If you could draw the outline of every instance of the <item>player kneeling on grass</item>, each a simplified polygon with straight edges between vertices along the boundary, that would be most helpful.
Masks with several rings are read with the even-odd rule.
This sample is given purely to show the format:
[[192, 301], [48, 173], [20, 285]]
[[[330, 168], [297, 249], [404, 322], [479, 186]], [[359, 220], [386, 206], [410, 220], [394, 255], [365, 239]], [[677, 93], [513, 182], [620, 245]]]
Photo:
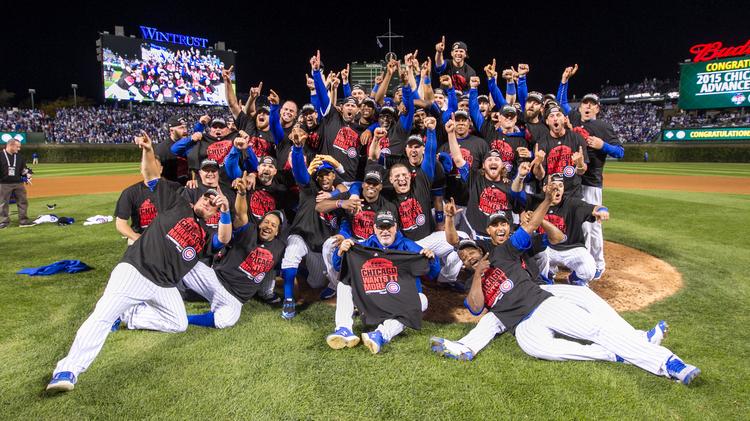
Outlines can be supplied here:
[[332, 349], [352, 348], [359, 343], [359, 338], [352, 333], [354, 304], [359, 309], [364, 325], [378, 326], [374, 331], [362, 333], [362, 340], [372, 353], [379, 353], [384, 344], [403, 331], [405, 326], [420, 330], [422, 313], [427, 309], [427, 298], [421, 291], [420, 276], [427, 275], [434, 279], [440, 272], [440, 264], [431, 250], [423, 248], [402, 235], [398, 228], [394, 214], [388, 211], [381, 211], [376, 214], [373, 235], [358, 244], [350, 239], [344, 240], [333, 255], [333, 267], [340, 272], [340, 281], [337, 286], [336, 331], [325, 339]]
[[[68, 355], [58, 362], [51, 380], [47, 387], [47, 391], [68, 391], [73, 389], [79, 374], [85, 371], [97, 356], [119, 316], [128, 312], [128, 328], [155, 330], [166, 332], [181, 332], [186, 330], [188, 323], [182, 298], [175, 286], [178, 281], [193, 271], [201, 255], [209, 248], [218, 249], [231, 240], [232, 227], [228, 200], [214, 190], [208, 190], [192, 205], [167, 184], [159, 183], [160, 170], [157, 164], [150, 138], [144, 133], [135, 140], [142, 150], [141, 170], [146, 184], [153, 191], [159, 213], [140, 237], [127, 249], [121, 262], [113, 269], [106, 288], [92, 313], [79, 329]], [[221, 216], [216, 234], [210, 235], [205, 220], [221, 210]]]
[[[511, 235], [508, 224], [492, 219], [488, 228], [493, 248], [476, 266], [472, 286], [466, 300], [473, 314], [478, 314], [485, 307], [509, 330], [514, 334], [519, 345], [527, 354], [541, 359], [556, 360], [599, 360], [625, 362], [635, 365], [654, 374], [676, 379], [684, 384], [690, 383], [701, 372], [698, 368], [684, 363], [668, 349], [650, 342], [633, 328], [607, 322], [571, 302], [555, 296], [536, 285], [522, 265], [521, 255], [532, 245], [530, 236], [540, 225], [559, 189], [558, 184], [552, 183], [547, 186], [544, 200], [533, 213], [532, 217]], [[441, 353], [441, 341], [433, 341], [433, 350]], [[586, 345], [556, 335], [593, 342]], [[479, 323], [492, 324], [491, 319], [487, 314]]]

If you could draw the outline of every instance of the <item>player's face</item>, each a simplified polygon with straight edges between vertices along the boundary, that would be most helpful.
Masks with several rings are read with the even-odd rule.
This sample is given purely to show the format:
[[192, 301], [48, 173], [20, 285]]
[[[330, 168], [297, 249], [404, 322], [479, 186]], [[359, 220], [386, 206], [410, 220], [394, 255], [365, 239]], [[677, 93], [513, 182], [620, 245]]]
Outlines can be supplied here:
[[260, 238], [264, 241], [270, 241], [276, 238], [278, 234], [281, 222], [277, 215], [273, 214], [267, 214], [259, 224], [259, 234]]
[[278, 170], [274, 165], [262, 163], [258, 165], [258, 179], [262, 184], [267, 185], [272, 183], [273, 177], [277, 174]]
[[601, 108], [593, 101], [588, 100], [581, 103], [579, 107], [579, 112], [581, 113], [582, 121], [588, 121], [596, 118]]
[[376, 236], [381, 244], [386, 247], [390, 246], [395, 241], [397, 229], [397, 225], [388, 225], [380, 226], [375, 225], [374, 230]]
[[487, 102], [480, 102], [479, 104], [479, 108], [480, 112], [484, 115], [486, 115], [489, 109], [489, 103]]
[[290, 124], [295, 120], [298, 110], [297, 106], [294, 102], [290, 101], [286, 101], [282, 107], [280, 111], [280, 116], [283, 123]]
[[222, 138], [228, 134], [230, 129], [226, 126], [219, 124], [215, 124], [217, 125], [211, 126], [210, 131], [211, 136], [215, 138]]
[[361, 89], [358, 88], [353, 90], [352, 89], [351, 96], [355, 98], [359, 101], [361, 102], [366, 96], [365, 92]]
[[304, 122], [305, 126], [309, 129], [312, 129], [316, 127], [317, 123], [317, 112], [312, 112], [304, 115]]
[[333, 190], [333, 183], [335, 179], [335, 173], [332, 171], [323, 171], [316, 176], [318, 183], [323, 191], [330, 192]]
[[515, 127], [517, 120], [517, 115], [513, 114], [501, 114], [499, 117], [499, 123], [502, 129], [508, 131], [506, 130], [511, 130]]
[[541, 114], [542, 104], [534, 100], [530, 100], [526, 102], [525, 118], [527, 122], [536, 120]]
[[194, 213], [203, 219], [207, 219], [214, 215], [218, 211], [219, 207], [213, 203], [216, 197], [217, 196], [210, 196], [202, 195], [193, 206]]
[[425, 128], [424, 123], [424, 119], [426, 115], [425, 111], [420, 109], [421, 110], [415, 111], [413, 123], [414, 123], [414, 127], [418, 130], [422, 130]]
[[382, 188], [382, 183], [374, 183], [370, 181], [365, 181], [362, 186], [363, 190], [363, 195], [365, 199], [371, 202], [377, 199]]
[[410, 189], [411, 177], [408, 170], [404, 166], [399, 166], [391, 169], [389, 179], [395, 190], [398, 194], [404, 194], [408, 193]]
[[469, 110], [469, 101], [467, 100], [460, 100], [458, 104], [458, 110], [468, 112]]
[[392, 114], [388, 112], [389, 113], [381, 113], [378, 119], [379, 124], [383, 129], [388, 130], [393, 122], [394, 118]]
[[268, 128], [269, 124], [269, 114], [264, 111], [262, 111], [257, 113], [256, 118], [256, 125], [259, 130], [265, 130]]
[[464, 268], [468, 269], [473, 267], [483, 256], [480, 250], [474, 247], [466, 247], [458, 251], [459, 258], [460, 258], [463, 264]]
[[173, 127], [170, 128], [170, 133], [172, 138], [175, 139], [181, 139], [187, 136], [187, 132], [188, 132], [187, 128], [184, 124], [179, 126]]
[[460, 66], [462, 65], [466, 57], [466, 51], [463, 49], [459, 48], [457, 49], [453, 49], [451, 52], [451, 56], [456, 64]]
[[442, 94], [435, 94], [434, 96], [434, 100], [441, 109], [445, 104], [446, 99], [444, 95]]
[[494, 156], [489, 156], [484, 160], [483, 165], [483, 169], [486, 176], [490, 179], [494, 181], [498, 181], [502, 177], [502, 173], [504, 166], [501, 158]]
[[455, 133], [458, 138], [462, 138], [467, 136], [469, 132], [470, 124], [468, 119], [461, 117], [455, 118]]
[[424, 154], [424, 146], [422, 146], [418, 143], [412, 142], [407, 144], [405, 148], [405, 152], [410, 164], [415, 166], [421, 164]]
[[209, 187], [218, 187], [219, 177], [218, 169], [212, 167], [208, 167], [205, 169], [200, 169], [199, 174], [200, 175], [202, 184]]
[[374, 108], [367, 104], [363, 104], [361, 108], [361, 115], [363, 118], [368, 120], [372, 118], [375, 112]]
[[358, 106], [350, 102], [346, 103], [342, 106], [342, 113], [344, 120], [348, 122], [353, 120], [358, 111]]
[[14, 154], [19, 152], [21, 148], [21, 143], [17, 141], [12, 141], [8, 143], [7, 142], [5, 150], [10, 154]]
[[487, 232], [489, 235], [493, 244], [498, 245], [503, 244], [509, 238], [510, 234], [510, 224], [504, 221], [500, 221], [487, 227]]
[[552, 201], [552, 205], [558, 205], [562, 200], [564, 192], [564, 183], [560, 181], [549, 182], [545, 187], [545, 192], [546, 192], [550, 185], [556, 185], [558, 188], [557, 193], [553, 196]]
[[549, 114], [546, 120], [546, 123], [550, 130], [552, 134], [558, 137], [564, 135], [565, 131], [565, 115], [561, 112], [557, 111]]

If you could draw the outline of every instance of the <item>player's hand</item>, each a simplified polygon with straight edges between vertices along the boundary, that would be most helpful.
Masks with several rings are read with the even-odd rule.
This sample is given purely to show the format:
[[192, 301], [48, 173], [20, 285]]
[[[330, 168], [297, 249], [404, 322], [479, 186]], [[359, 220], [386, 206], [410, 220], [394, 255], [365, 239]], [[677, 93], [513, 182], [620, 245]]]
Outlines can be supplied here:
[[525, 211], [520, 214], [519, 218], [521, 225], [528, 225], [530, 222], [533, 215], [533, 211]]
[[245, 150], [248, 148], [249, 144], [249, 135], [245, 132], [241, 130], [238, 134], [238, 135], [233, 141], [233, 146], [239, 150]]
[[302, 147], [305, 143], [308, 135], [304, 130], [298, 127], [294, 127], [290, 133], [289, 137], [295, 147]]
[[320, 55], [320, 50], [317, 50], [315, 55], [310, 58], [310, 62], [311, 68], [314, 71], [320, 70], [320, 64], [321, 60]]
[[449, 218], [453, 218], [465, 209], [461, 209], [456, 206], [454, 198], [451, 198], [450, 201], [445, 203], [444, 206], [444, 212], [445, 216]]
[[188, 180], [186, 183], [185, 187], [188, 189], [195, 189], [198, 187], [197, 180]]
[[551, 179], [551, 175], [548, 175], [548, 182], [544, 188], [545, 196], [545, 200], [549, 200], [551, 202], [556, 195], [558, 194], [561, 189], [561, 188], [557, 183], [553, 183], [549, 182]]
[[422, 79], [426, 78], [424, 77], [429, 77], [431, 73], [431, 58], [428, 56], [426, 60], [422, 63], [421, 68], [420, 74]]
[[431, 130], [435, 130], [436, 128], [437, 122], [436, 118], [432, 117], [425, 117], [423, 121], [424, 124], [427, 129]]
[[531, 153], [528, 148], [524, 147], [518, 147], [516, 150], [517, 153], [520, 158], [531, 158]]
[[361, 210], [362, 206], [362, 200], [358, 198], [351, 198], [341, 202], [341, 208], [349, 212], [353, 213], [359, 210]]
[[280, 100], [278, 95], [275, 91], [271, 89], [269, 94], [268, 96], [268, 100], [270, 104], [274, 105], [278, 105]]
[[231, 83], [231, 77], [233, 70], [233, 65], [228, 69], [223, 68], [222, 71], [222, 78], [225, 83]]
[[379, 142], [381, 140], [387, 135], [387, 130], [381, 127], [377, 127], [374, 131], [374, 139]]
[[351, 65], [347, 64], [346, 68], [340, 71], [340, 75], [342, 80], [344, 84], [348, 83], [349, 78], [350, 66]]
[[502, 73], [502, 78], [507, 81], [512, 81], [513, 79], [513, 70], [511, 69], [504, 69]]
[[144, 131], [140, 131], [140, 135], [135, 137], [134, 142], [141, 149], [148, 151], [153, 151], [153, 144], [148, 134]]
[[432, 259], [436, 256], [435, 255], [433, 251], [429, 249], [424, 248], [418, 253], [428, 258], [428, 259]]
[[493, 59], [492, 63], [485, 66], [484, 69], [486, 75], [488, 79], [492, 78], [497, 76], [496, 67], [496, 59], [493, 58]]
[[217, 206], [221, 212], [225, 212], [229, 210], [229, 205], [226, 196], [219, 194], [213, 198], [211, 203], [215, 206]]
[[541, 164], [544, 160], [546, 156], [546, 152], [543, 150], [539, 148], [539, 144], [537, 142], [535, 145], [534, 156], [534, 160], [537, 164]]
[[347, 252], [354, 245], [354, 241], [350, 239], [344, 239], [339, 246], [339, 248], [337, 253], [339, 256], [343, 256], [343, 253]]
[[232, 188], [236, 190], [239, 194], [246, 193], [247, 191], [247, 171], [243, 171], [243, 176], [232, 181]]
[[435, 49], [437, 53], [443, 53], [445, 48], [445, 36], [443, 35], [440, 41], [435, 45]]
[[521, 63], [519, 64], [518, 65], [518, 73], [519, 77], [528, 74], [530, 70], [528, 64]]
[[592, 213], [593, 217], [594, 215], [598, 221], [605, 221], [609, 219], [609, 212], [607, 208], [605, 207], [599, 206], [597, 207], [596, 207]]
[[317, 204], [318, 203], [323, 202], [321, 201], [326, 200], [331, 199], [332, 195], [330, 192], [322, 191], [320, 191], [317, 195], [315, 200]]
[[339, 247], [341, 244], [345, 239], [343, 235], [337, 234], [332, 237], [334, 241], [333, 242], [333, 247]]
[[451, 76], [447, 75], [441, 75], [439, 81], [440, 79], [440, 84], [441, 86], [444, 90], [452, 88], [453, 84]]
[[562, 75], [561, 79], [561, 83], [567, 83], [572, 76], [576, 73], [578, 69], [578, 65], [576, 64], [573, 66], [566, 67]]
[[485, 253], [485, 255], [475, 264], [473, 268], [476, 274], [477, 273], [482, 274], [490, 267], [489, 253]]
[[386, 69], [387, 73], [391, 76], [398, 71], [399, 67], [399, 62], [396, 60], [390, 60], [387, 64]]
[[590, 147], [594, 149], [599, 150], [603, 148], [604, 142], [601, 138], [591, 135], [586, 140], [588, 147]]
[[525, 178], [529, 173], [531, 169], [531, 165], [529, 162], [525, 161], [526, 162], [521, 162], [518, 167], [518, 176], [522, 178]]
[[578, 168], [579, 168], [583, 167], [584, 163], [584, 158], [582, 146], [579, 146], [579, 147], [578, 151], [572, 154], [571, 158]]
[[211, 117], [210, 116], [206, 114], [207, 115], [203, 115], [199, 118], [199, 122], [204, 126], [207, 126], [210, 122], [211, 121]]
[[450, 134], [454, 133], [455, 129], [455, 123], [454, 116], [452, 113], [451, 118], [451, 119], [446, 122], [444, 127], [446, 132]]
[[360, 141], [362, 145], [365, 145], [369, 143], [373, 136], [373, 135], [372, 131], [368, 130], [364, 130], [360, 136]]
[[247, 190], [254, 190], [256, 185], [257, 173], [253, 172], [254, 173], [249, 173], [245, 178], [246, 180]]
[[323, 161], [329, 163], [334, 169], [338, 169], [341, 165], [339, 161], [336, 160], [336, 159], [329, 155], [322, 155], [323, 159]]
[[309, 75], [305, 74], [306, 84], [306, 85], [310, 91], [315, 91], [315, 88], [314, 81]]
[[480, 83], [480, 78], [477, 76], [474, 76], [470, 77], [470, 88], [475, 89], [479, 87]]
[[381, 72], [381, 73], [374, 78], [374, 83], [375, 85], [379, 85], [383, 82], [384, 78], [384, 73]]
[[251, 87], [249, 96], [250, 96], [249, 102], [250, 101], [257, 99], [260, 95], [262, 91], [263, 84], [262, 80], [256, 87]]

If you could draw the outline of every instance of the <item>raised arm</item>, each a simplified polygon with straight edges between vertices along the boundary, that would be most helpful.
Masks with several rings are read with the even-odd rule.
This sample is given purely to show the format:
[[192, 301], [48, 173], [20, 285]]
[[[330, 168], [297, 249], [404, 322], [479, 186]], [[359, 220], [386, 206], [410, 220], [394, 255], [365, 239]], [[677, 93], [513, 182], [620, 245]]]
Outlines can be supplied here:
[[455, 120], [452, 119], [445, 123], [445, 129], [448, 136], [448, 142], [452, 160], [455, 165], [459, 170], [460, 175], [464, 181], [468, 179], [468, 174], [469, 166], [463, 157], [455, 133]]
[[245, 170], [240, 177], [236, 179], [233, 185], [236, 191], [236, 196], [234, 206], [235, 210], [235, 214], [233, 222], [233, 226], [235, 229], [243, 226], [249, 222], [248, 215], [248, 204], [246, 195], [247, 191], [247, 180], [246, 182], [247, 173]]
[[283, 141], [284, 135], [284, 131], [281, 124], [280, 113], [280, 100], [278, 94], [271, 89], [268, 98], [270, 104], [269, 123], [272, 136], [276, 145]]
[[378, 105], [382, 105], [387, 92], [388, 87], [393, 76], [396, 71], [398, 71], [399, 63], [395, 60], [391, 60], [386, 66], [386, 71], [382, 82], [379, 86], [374, 99]]
[[456, 216], [464, 209], [460, 209], [455, 205], [455, 201], [452, 197], [449, 202], [446, 203], [444, 208], [445, 218], [445, 232], [446, 240], [451, 246], [456, 247], [459, 245], [460, 239], [454, 223]]
[[435, 129], [436, 127], [436, 119], [433, 117], [427, 117], [425, 120], [425, 125], [427, 129], [424, 155], [421, 166], [431, 183], [434, 181], [436, 160], [437, 138]]
[[255, 117], [256, 111], [256, 101], [262, 92], [263, 82], [261, 81], [257, 87], [251, 87], [249, 96], [248, 100], [245, 104], [245, 108], [244, 110], [246, 115], [250, 117]]
[[141, 168], [141, 172], [144, 182], [148, 185], [153, 180], [159, 179], [161, 175], [158, 163], [153, 148], [153, 144], [150, 137], [145, 131], [141, 131], [139, 136], [135, 137], [135, 142], [142, 151]]
[[229, 69], [222, 69], [222, 77], [224, 84], [225, 93], [230, 111], [235, 119], [237, 118], [242, 109], [237, 99], [231, 79], [233, 68], [231, 65]]
[[562, 75], [560, 84], [558, 88], [557, 95], [557, 100], [566, 115], [570, 114], [571, 109], [568, 102], [568, 83], [570, 78], [576, 73], [578, 69], [578, 65], [576, 64], [571, 67], [567, 67], [564, 71]]
[[414, 78], [413, 72], [411, 72], [410, 67], [407, 65], [406, 78], [402, 77], [402, 99], [407, 111], [406, 115], [400, 117], [400, 124], [407, 132], [411, 130], [413, 123], [414, 115], [415, 111], [413, 93], [411, 86], [410, 88], [409, 80]]
[[435, 55], [435, 68], [438, 75], [442, 74], [446, 68], [446, 64], [444, 60], [443, 54], [445, 47], [445, 36], [443, 35], [440, 42], [437, 43], [435, 47], [436, 52]]
[[525, 111], [525, 107], [528, 96], [527, 75], [529, 71], [529, 64], [520, 63], [518, 67], [517, 97], [522, 109], [520, 110]]
[[311, 66], [313, 79], [318, 101], [320, 105], [321, 118], [329, 114], [331, 106], [330, 98], [328, 95], [328, 91], [324, 81], [320, 67], [320, 52], [318, 49], [316, 55], [310, 58], [310, 62]]
[[559, 189], [559, 186], [555, 183], [549, 183], [544, 187], [545, 196], [544, 200], [539, 204], [532, 214], [531, 218], [521, 224], [521, 228], [529, 235], [538, 229], [548, 211], [552, 201], [552, 198]]
[[479, 77], [475, 76], [470, 78], [469, 103], [469, 107], [470, 115], [474, 124], [474, 126], [478, 129], [482, 127], [484, 123], [484, 117], [481, 112], [479, 107], [478, 96], [478, 88], [480, 81]]

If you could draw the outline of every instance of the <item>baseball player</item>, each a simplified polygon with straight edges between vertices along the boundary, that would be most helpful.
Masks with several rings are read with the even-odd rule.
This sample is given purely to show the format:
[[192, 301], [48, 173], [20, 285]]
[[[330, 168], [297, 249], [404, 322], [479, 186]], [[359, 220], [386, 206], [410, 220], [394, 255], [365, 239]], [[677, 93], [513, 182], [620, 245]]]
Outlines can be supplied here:
[[451, 76], [453, 84], [456, 90], [464, 91], [469, 87], [468, 81], [472, 76], [476, 76], [475, 70], [464, 61], [468, 56], [468, 48], [465, 42], [459, 41], [454, 42], [451, 47], [451, 58], [450, 62], [445, 61], [443, 55], [445, 47], [445, 37], [444, 35], [435, 47], [435, 68], [438, 75], [445, 74]]
[[[628, 362], [654, 374], [674, 379], [687, 385], [701, 372], [697, 367], [686, 364], [665, 347], [651, 343], [634, 329], [607, 323], [571, 302], [555, 296], [536, 285], [522, 266], [521, 254], [531, 246], [531, 235], [540, 225], [552, 202], [555, 195], [561, 195], [558, 183], [550, 183], [545, 190], [545, 199], [534, 212], [532, 218], [511, 235], [508, 223], [492, 219], [487, 229], [494, 246], [490, 254], [485, 256], [476, 266], [472, 287], [467, 298], [468, 306], [475, 315], [487, 307], [505, 328], [514, 334], [519, 345], [527, 354], [541, 359], [556, 360], [597, 360]], [[592, 342], [587, 345], [558, 336]], [[433, 342], [436, 351], [441, 352], [441, 341]], [[493, 320], [488, 317], [486, 324], [493, 325]]]
[[168, 120], [167, 125], [169, 132], [169, 141], [157, 144], [155, 148], [155, 152], [163, 168], [162, 177], [168, 180], [178, 182], [183, 186], [188, 181], [189, 175], [187, 159], [184, 157], [178, 156], [171, 151], [171, 146], [175, 143], [187, 137], [188, 132], [186, 120], [182, 117], [174, 116]]
[[[480, 169], [489, 149], [488, 142], [481, 138], [470, 134], [471, 123], [468, 112], [460, 111], [454, 112], [453, 122], [446, 122], [446, 131], [450, 130], [448, 126], [452, 124], [452, 130], [456, 137], [463, 159], [469, 164], [470, 168]], [[459, 171], [454, 167], [452, 172], [447, 176], [446, 191], [446, 198], [454, 197], [457, 203], [461, 206], [466, 206], [468, 195], [463, 185]], [[451, 152], [449, 144], [447, 142], [438, 148], [438, 152]]]
[[[401, 234], [398, 228], [395, 215], [389, 211], [381, 210], [376, 215], [373, 228], [374, 234], [367, 239], [356, 244], [376, 250], [411, 252], [403, 255], [380, 254], [381, 260], [377, 252], [372, 255], [375, 259], [350, 262], [337, 286], [338, 294], [335, 320], [336, 330], [325, 339], [329, 346], [334, 349], [350, 348], [356, 346], [360, 340], [352, 331], [353, 325], [353, 314], [355, 302], [362, 313], [364, 324], [378, 326], [374, 331], [362, 333], [362, 340], [373, 354], [380, 352], [384, 344], [389, 342], [404, 329], [405, 324], [416, 329], [420, 328], [421, 315], [427, 308], [427, 298], [422, 292], [419, 276], [426, 274], [434, 279], [440, 271], [440, 264], [431, 250], [421, 247]], [[342, 271], [342, 262], [355, 244], [354, 240], [346, 239], [334, 250], [333, 265], [337, 271]], [[405, 296], [407, 288], [415, 286], [422, 308], [412, 312], [409, 297]], [[390, 286], [383, 282], [382, 289], [377, 286], [379, 274], [388, 273]], [[417, 259], [423, 266], [415, 265], [413, 252], [430, 259], [429, 267], [423, 260]], [[402, 301], [394, 305], [389, 298], [399, 293]], [[391, 262], [382, 262], [387, 259], [398, 259]], [[392, 271], [383, 270], [387, 265]], [[385, 300], [377, 298], [384, 295]]]
[[[140, 238], [126, 251], [122, 260], [113, 270], [106, 288], [94, 311], [80, 328], [67, 356], [58, 362], [50, 382], [47, 387], [47, 391], [68, 391], [73, 389], [79, 375], [88, 368], [100, 351], [106, 339], [119, 317], [127, 312], [126, 321], [130, 329], [147, 329], [168, 332], [183, 332], [187, 327], [187, 319], [183, 302], [174, 284], [194, 269], [200, 255], [210, 246], [220, 248], [231, 239], [231, 218], [228, 200], [211, 189], [192, 206], [175, 191], [159, 181], [160, 174], [150, 138], [144, 133], [135, 139], [142, 151], [142, 170], [144, 181], [155, 193], [159, 214]], [[204, 221], [220, 210], [221, 216], [218, 232], [210, 237]]]

